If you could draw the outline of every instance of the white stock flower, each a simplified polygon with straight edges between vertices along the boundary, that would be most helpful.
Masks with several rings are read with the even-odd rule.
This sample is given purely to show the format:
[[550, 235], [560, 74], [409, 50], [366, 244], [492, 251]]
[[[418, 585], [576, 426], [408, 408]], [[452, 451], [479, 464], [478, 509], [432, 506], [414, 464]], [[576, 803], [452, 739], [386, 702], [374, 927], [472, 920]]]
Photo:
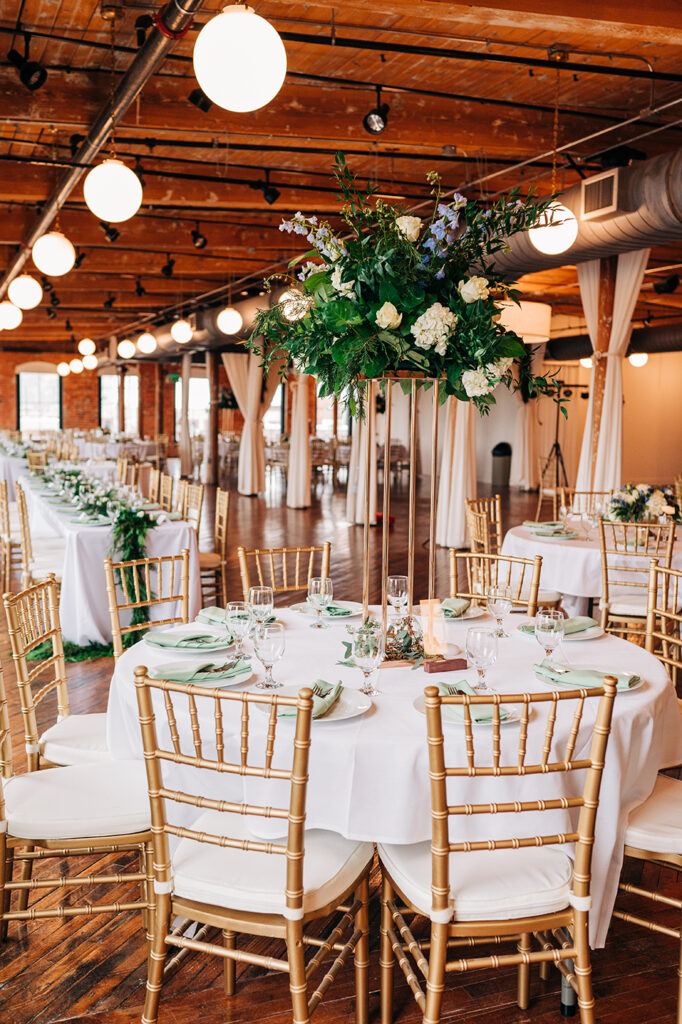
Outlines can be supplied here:
[[433, 348], [439, 356], [445, 354], [447, 338], [457, 322], [457, 316], [447, 307], [438, 302], [429, 307], [415, 322], [410, 329], [417, 347], [427, 350]]
[[400, 324], [402, 320], [402, 313], [398, 313], [398, 311], [394, 304], [390, 302], [385, 302], [376, 314], [376, 322], [380, 328], [385, 329], [397, 328]]
[[354, 288], [355, 280], [344, 282], [341, 281], [342, 271], [342, 267], [336, 266], [331, 275], [331, 283], [333, 288], [341, 295], [348, 298], [355, 298]]
[[649, 498], [647, 502], [647, 511], [651, 516], [656, 517], [663, 515], [668, 505], [667, 499], [661, 490], [656, 489]]
[[463, 373], [461, 380], [468, 397], [472, 398], [489, 394], [493, 389], [487, 375], [481, 368], [474, 370], [468, 370]]
[[420, 218], [408, 215], [404, 215], [396, 219], [396, 228], [411, 242], [416, 242], [420, 233], [422, 222]]
[[466, 280], [460, 280], [458, 287], [459, 293], [465, 303], [471, 303], [481, 299], [487, 298], [489, 294], [487, 277], [474, 276]]

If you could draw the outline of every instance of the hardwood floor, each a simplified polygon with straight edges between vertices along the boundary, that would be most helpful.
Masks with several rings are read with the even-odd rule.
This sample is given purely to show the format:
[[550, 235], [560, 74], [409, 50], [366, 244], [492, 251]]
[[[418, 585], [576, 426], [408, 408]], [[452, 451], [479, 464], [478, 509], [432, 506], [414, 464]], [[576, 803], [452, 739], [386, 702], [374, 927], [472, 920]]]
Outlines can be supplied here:
[[[68, 922], [44, 921], [22, 925], [10, 923], [8, 940], [0, 951], [0, 1024], [136, 1024], [140, 1020], [146, 973], [146, 944], [138, 916], [131, 914], [93, 916]], [[264, 498], [244, 498], [232, 492], [230, 515], [231, 552], [238, 544], [266, 546], [331, 541], [335, 597], [358, 598], [361, 585], [362, 529], [345, 522], [345, 492], [320, 481], [310, 510], [290, 510], [284, 505], [281, 481], [275, 479]], [[676, 1019], [678, 945], [675, 941], [614, 921], [607, 948], [592, 955], [598, 1021], [672, 1024]], [[216, 958], [193, 953], [167, 980], [161, 999], [160, 1024], [246, 1024], [291, 1022], [291, 1013], [287, 979], [255, 968], [238, 966], [238, 995], [227, 1000], [222, 991], [222, 965]], [[504, 969], [449, 978], [442, 1016], [444, 1022], [555, 1024], [558, 1019], [559, 976], [554, 970], [546, 983], [532, 971], [530, 1010], [521, 1012], [515, 1004], [515, 971]], [[104, 660], [68, 666], [72, 711], [105, 711], [112, 663]], [[353, 969], [346, 969], [314, 1016], [325, 1024], [353, 1019]], [[0, 651], [11, 708], [16, 769], [24, 769], [22, 733], [4, 615], [0, 614]], [[397, 485], [392, 503], [391, 566], [396, 572], [403, 567], [407, 522], [405, 488]], [[378, 873], [375, 868], [372, 879], [371, 928], [371, 1021], [379, 1020], [378, 911]], [[428, 526], [426, 511], [428, 494], [420, 492], [416, 576], [418, 593], [425, 591]], [[505, 526], [534, 514], [535, 496], [512, 492], [504, 493]], [[417, 1022], [421, 1016], [397, 970], [395, 1019], [398, 1024]], [[372, 531], [373, 584], [371, 598], [377, 600], [379, 587], [380, 531]], [[210, 547], [213, 495], [208, 493], [202, 527], [202, 547]], [[679, 914], [661, 905], [657, 918], [671, 927], [679, 926]], [[439, 549], [436, 562], [442, 591], [447, 585], [446, 553]], [[679, 889], [676, 872], [661, 870], [661, 880], [671, 895]], [[230, 593], [240, 592], [236, 557], [230, 557]], [[279, 955], [277, 945], [253, 938], [249, 948]], [[646, 866], [643, 880], [655, 882], [660, 870]], [[120, 886], [107, 898], [125, 900], [127, 891]], [[44, 907], [59, 902], [50, 894], [42, 899]], [[633, 864], [628, 873], [638, 879], [641, 868]], [[635, 898], [630, 905], [633, 913], [644, 910]], [[83, 863], [83, 873], [92, 872], [92, 860]]]

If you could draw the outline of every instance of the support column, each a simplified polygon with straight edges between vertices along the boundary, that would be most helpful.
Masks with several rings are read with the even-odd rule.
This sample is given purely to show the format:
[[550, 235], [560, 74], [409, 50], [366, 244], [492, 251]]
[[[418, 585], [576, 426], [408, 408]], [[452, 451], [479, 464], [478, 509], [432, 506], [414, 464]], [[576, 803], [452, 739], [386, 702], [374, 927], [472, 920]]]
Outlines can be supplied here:
[[218, 355], [209, 349], [206, 353], [206, 372], [209, 385], [209, 411], [207, 427], [209, 437], [208, 456], [208, 463], [206, 469], [206, 483], [214, 485], [218, 483], [218, 477], [219, 457], [218, 453], [219, 387], [219, 370], [220, 364]]
[[608, 349], [612, 326], [615, 286], [618, 262], [617, 255], [600, 259], [600, 270], [597, 337], [595, 352], [595, 370], [593, 379], [592, 426], [591, 436], [592, 440], [590, 486], [593, 486], [601, 423], [607, 364], [607, 358], [603, 355]]
[[118, 405], [118, 417], [119, 423], [118, 428], [118, 432], [123, 433], [125, 429], [125, 403], [124, 399], [125, 383], [125, 375], [126, 371], [122, 366], [119, 371], [119, 382]]

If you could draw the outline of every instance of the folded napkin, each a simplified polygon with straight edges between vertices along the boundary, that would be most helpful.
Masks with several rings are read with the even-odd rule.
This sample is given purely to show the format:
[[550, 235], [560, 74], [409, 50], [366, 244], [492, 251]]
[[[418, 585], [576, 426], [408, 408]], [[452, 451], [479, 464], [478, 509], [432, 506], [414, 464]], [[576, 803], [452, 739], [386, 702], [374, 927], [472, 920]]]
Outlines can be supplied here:
[[[442, 682], [436, 684], [441, 696], [456, 696], [462, 694], [467, 694], [471, 696], [479, 696], [475, 689], [464, 679], [459, 682], [453, 684]], [[475, 722], [492, 722], [494, 718], [494, 710], [492, 705], [477, 705], [469, 705], [471, 719]], [[465, 716], [462, 706], [447, 706], [447, 714], [464, 722]], [[509, 711], [500, 704], [500, 721], [506, 720], [509, 716]]]
[[[314, 684], [321, 692], [321, 695], [313, 693], [313, 702], [312, 719], [318, 719], [323, 717], [333, 708], [340, 698], [343, 688], [341, 681], [334, 685], [322, 679], [317, 679]], [[297, 713], [297, 708], [290, 706], [283, 706], [278, 709], [278, 717], [295, 717]]]
[[441, 607], [446, 618], [456, 618], [461, 617], [467, 611], [471, 604], [470, 600], [462, 598], [447, 598], [441, 601]]
[[525, 520], [522, 525], [527, 528], [532, 529], [544, 528], [559, 527], [563, 528], [563, 523], [559, 521], [545, 521]]
[[155, 510], [159, 510], [161, 506], [156, 502], [143, 502], [140, 507], [141, 509], [146, 511]]
[[566, 530], [562, 528], [554, 529], [547, 529], [544, 528], [531, 531], [535, 537], [546, 538], [555, 537], [553, 538], [570, 539], [574, 539], [579, 536], [578, 532]]
[[637, 685], [641, 681], [638, 675], [619, 672], [607, 673], [589, 668], [579, 669], [569, 669], [545, 657], [540, 664], [533, 667], [536, 677], [542, 681], [568, 686], [572, 688], [597, 688], [604, 685], [604, 677], [608, 674], [615, 676], [617, 680], [617, 690], [627, 690]]
[[209, 606], [201, 609], [197, 614], [196, 621], [220, 625], [225, 625], [225, 610], [215, 606]]
[[[578, 633], [589, 629], [598, 624], [596, 620], [588, 616], [578, 616], [564, 619], [564, 635], [568, 635]], [[535, 632], [534, 623], [525, 623], [519, 627], [521, 632], [533, 636]]]
[[239, 659], [219, 664], [209, 662], [196, 666], [187, 667], [180, 664], [168, 664], [148, 669], [149, 677], [155, 679], [166, 679], [180, 682], [197, 684], [232, 678], [250, 671], [251, 667], [250, 662], [244, 659]]
[[211, 647], [227, 638], [216, 635], [196, 632], [180, 634], [172, 631], [157, 630], [147, 633], [147, 639], [156, 646], [175, 648], [181, 648], [188, 647], [192, 648], [204, 646]]
[[[351, 610], [338, 605], [331, 604], [323, 609], [323, 614], [332, 616], [343, 617], [353, 614]], [[317, 610], [313, 604], [309, 601], [306, 601], [307, 608], [312, 612], [316, 612]]]

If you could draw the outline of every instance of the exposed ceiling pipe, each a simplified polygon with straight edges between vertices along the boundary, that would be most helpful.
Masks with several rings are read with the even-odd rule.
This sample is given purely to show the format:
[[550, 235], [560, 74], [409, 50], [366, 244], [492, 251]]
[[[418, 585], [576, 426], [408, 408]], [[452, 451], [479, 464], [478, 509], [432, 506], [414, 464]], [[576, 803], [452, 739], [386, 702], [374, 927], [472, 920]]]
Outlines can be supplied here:
[[112, 102], [106, 102], [73, 158], [73, 167], [65, 173], [52, 195], [47, 200], [22, 248], [11, 263], [0, 284], [0, 299], [4, 296], [8, 285], [20, 272], [28, 258], [30, 249], [40, 236], [48, 230], [59, 210], [84, 173], [90, 163], [103, 147], [113, 127], [118, 123], [135, 100], [148, 80], [158, 69], [176, 41], [191, 26], [193, 14], [202, 7], [204, 0], [169, 0], [155, 17], [154, 25], [145, 42], [134, 57], [130, 66], [120, 80], [115, 90]]
[[510, 251], [495, 258], [496, 268], [510, 278], [549, 268], [588, 261], [595, 258], [662, 244], [682, 238], [682, 148], [619, 170], [619, 208], [625, 211], [607, 219], [584, 221], [580, 220], [582, 182], [561, 193], [561, 201], [578, 217], [578, 235], [571, 248], [557, 255], [543, 255], [531, 243], [528, 231], [509, 237]]
[[[627, 354], [640, 353], [652, 354], [678, 351], [682, 351], [682, 324], [666, 324], [633, 329]], [[545, 359], [562, 362], [584, 358], [592, 355], [592, 348], [588, 334], [550, 339], [545, 350]]]

